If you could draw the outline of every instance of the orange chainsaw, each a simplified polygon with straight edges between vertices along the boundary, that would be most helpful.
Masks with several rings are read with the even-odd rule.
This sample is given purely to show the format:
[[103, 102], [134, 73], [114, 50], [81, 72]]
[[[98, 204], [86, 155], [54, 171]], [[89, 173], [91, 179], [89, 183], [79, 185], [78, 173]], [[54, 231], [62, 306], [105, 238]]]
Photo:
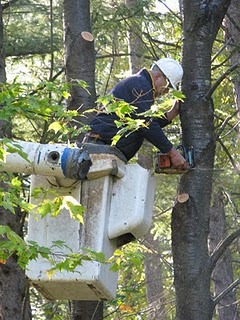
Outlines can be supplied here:
[[182, 145], [176, 146], [176, 150], [179, 151], [186, 161], [188, 162], [189, 166], [187, 169], [180, 169], [172, 167], [171, 159], [169, 155], [159, 152], [155, 155], [154, 159], [155, 173], [175, 174], [179, 174], [187, 172], [190, 169], [194, 167], [194, 160], [193, 147], [186, 147]]

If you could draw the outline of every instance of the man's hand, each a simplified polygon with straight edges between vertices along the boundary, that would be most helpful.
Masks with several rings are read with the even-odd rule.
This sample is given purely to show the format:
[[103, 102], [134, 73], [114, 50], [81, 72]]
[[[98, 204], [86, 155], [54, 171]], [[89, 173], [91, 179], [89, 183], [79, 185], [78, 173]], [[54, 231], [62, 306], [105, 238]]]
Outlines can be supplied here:
[[179, 102], [180, 101], [176, 100], [173, 105], [171, 109], [168, 111], [166, 113], [167, 118], [169, 122], [173, 120], [179, 113]]
[[169, 157], [170, 155], [172, 165], [174, 168], [181, 169], [187, 169], [189, 168], [189, 164], [188, 163], [178, 151], [174, 148], [172, 148], [168, 153]]

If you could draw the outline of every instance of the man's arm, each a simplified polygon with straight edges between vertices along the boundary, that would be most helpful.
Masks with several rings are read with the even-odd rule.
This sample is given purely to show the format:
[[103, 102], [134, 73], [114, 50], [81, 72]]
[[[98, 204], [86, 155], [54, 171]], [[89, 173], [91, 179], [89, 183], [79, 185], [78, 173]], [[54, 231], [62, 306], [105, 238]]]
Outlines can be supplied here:
[[179, 111], [179, 102], [180, 101], [176, 100], [173, 105], [171, 109], [165, 113], [166, 116], [169, 122], [171, 122], [177, 115], [178, 117]]
[[171, 123], [174, 118], [178, 116], [179, 112], [179, 101], [175, 101], [170, 110], [164, 113], [164, 115], [160, 118], [154, 118], [154, 120], [158, 123], [161, 128], [163, 128]]
[[[179, 168], [187, 169], [188, 168], [188, 164], [187, 162], [177, 150], [173, 147], [168, 153], [171, 159], [171, 161], [174, 167]], [[176, 100], [173, 105], [171, 109], [167, 112], [166, 111], [166, 116], [169, 122], [173, 120], [179, 113], [179, 102], [180, 101]]]

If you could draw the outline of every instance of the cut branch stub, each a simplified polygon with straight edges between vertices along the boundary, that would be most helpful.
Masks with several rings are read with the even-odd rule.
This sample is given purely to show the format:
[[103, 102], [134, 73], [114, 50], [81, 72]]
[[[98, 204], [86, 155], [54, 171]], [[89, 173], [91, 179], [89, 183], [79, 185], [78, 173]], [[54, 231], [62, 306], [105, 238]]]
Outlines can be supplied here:
[[81, 32], [81, 35], [83, 39], [87, 41], [91, 42], [95, 39], [94, 38], [93, 36], [90, 32], [85, 31]]
[[187, 193], [182, 193], [178, 195], [177, 196], [177, 201], [180, 203], [186, 203], [184, 202], [188, 201], [189, 197], [189, 194]]

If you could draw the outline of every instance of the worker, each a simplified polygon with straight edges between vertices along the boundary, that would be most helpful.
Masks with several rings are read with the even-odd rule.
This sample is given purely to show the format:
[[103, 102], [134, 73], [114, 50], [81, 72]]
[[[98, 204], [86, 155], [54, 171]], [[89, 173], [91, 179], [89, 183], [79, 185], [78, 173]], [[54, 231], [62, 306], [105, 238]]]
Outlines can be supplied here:
[[[131, 114], [132, 119], [136, 119], [141, 116], [137, 115], [150, 109], [156, 98], [168, 93], [170, 88], [176, 89], [182, 78], [183, 74], [183, 70], [180, 64], [175, 60], [171, 58], [163, 58], [153, 63], [151, 69], [142, 68], [139, 72], [120, 81], [110, 92], [117, 100], [122, 100], [136, 107], [136, 111]], [[156, 117], [151, 117], [145, 118], [148, 127], [142, 126], [137, 130], [123, 135], [117, 142], [115, 146], [121, 151], [128, 161], [136, 154], [145, 139], [154, 145], [163, 153], [169, 154], [173, 167], [183, 169], [188, 167], [186, 160], [176, 150], [163, 132], [162, 128], [169, 124], [179, 113], [179, 103], [177, 100], [168, 112], [166, 112], [162, 118]], [[112, 138], [116, 135], [119, 130], [115, 124], [114, 120], [119, 120], [118, 116], [114, 113], [107, 113], [103, 110], [97, 114], [93, 120], [89, 123], [91, 130], [84, 135], [83, 143], [112, 144]]]

